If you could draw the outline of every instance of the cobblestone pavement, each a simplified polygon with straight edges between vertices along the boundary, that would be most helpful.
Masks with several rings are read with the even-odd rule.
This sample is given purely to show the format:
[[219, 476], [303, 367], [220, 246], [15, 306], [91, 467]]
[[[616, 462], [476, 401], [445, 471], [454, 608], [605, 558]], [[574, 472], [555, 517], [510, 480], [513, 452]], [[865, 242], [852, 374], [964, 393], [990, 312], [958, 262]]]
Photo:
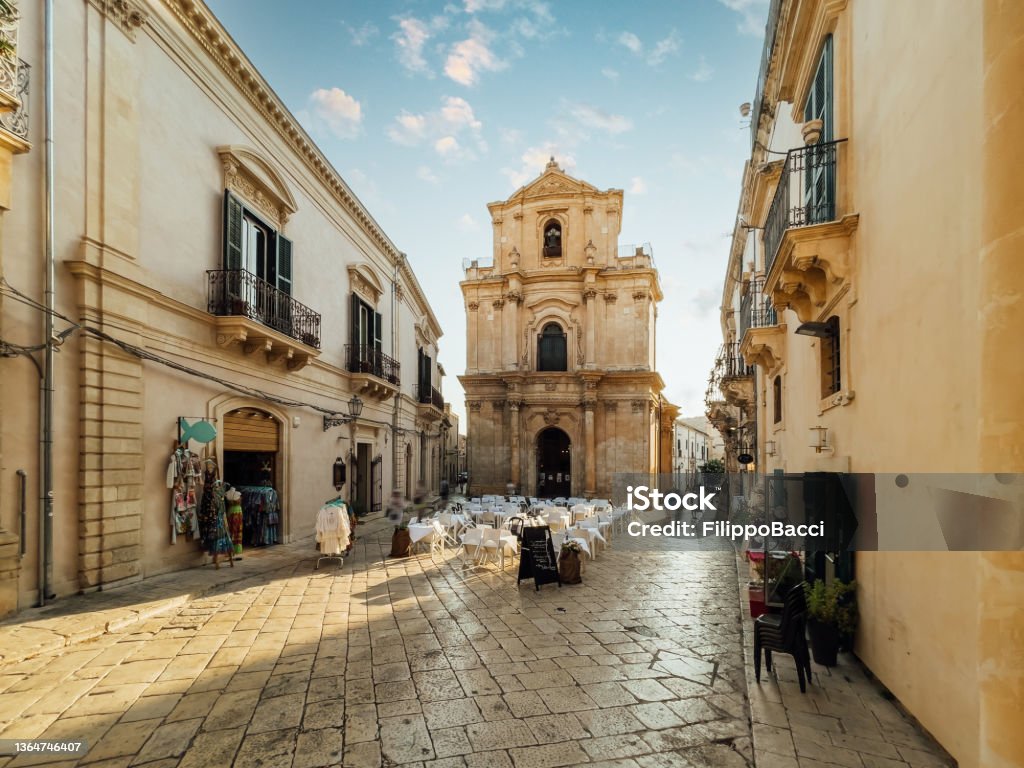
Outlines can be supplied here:
[[[86, 739], [91, 749], [78, 763], [96, 766], [381, 766], [472, 766], [529, 768], [568, 765], [747, 767], [753, 762], [744, 680], [735, 561], [731, 550], [679, 552], [684, 541], [640, 542], [621, 536], [586, 569], [582, 586], [516, 586], [514, 568], [466, 567], [457, 559], [433, 562], [429, 556], [383, 561], [391, 540], [383, 534], [362, 539], [355, 558], [314, 571], [311, 555], [271, 574], [245, 578], [164, 614], [71, 646], [0, 668], [0, 736], [8, 738]], [[35, 761], [24, 754], [5, 764], [26, 765]]]

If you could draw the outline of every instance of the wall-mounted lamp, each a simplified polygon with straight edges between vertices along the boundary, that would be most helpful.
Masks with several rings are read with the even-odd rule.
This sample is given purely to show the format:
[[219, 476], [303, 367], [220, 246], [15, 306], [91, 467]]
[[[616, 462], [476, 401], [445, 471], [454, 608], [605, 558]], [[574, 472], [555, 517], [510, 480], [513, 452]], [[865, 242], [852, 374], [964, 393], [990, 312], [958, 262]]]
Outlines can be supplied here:
[[820, 453], [823, 451], [831, 451], [833, 447], [828, 444], [828, 428], [821, 426], [810, 427], [810, 431], [816, 433], [810, 446], [815, 449], [816, 453]]
[[796, 334], [820, 338], [827, 338], [833, 336], [833, 326], [827, 322], [805, 322], [798, 326], [795, 332]]
[[765, 441], [765, 449], [766, 455], [771, 456], [775, 456], [777, 448], [776, 441], [772, 440]]
[[323, 430], [326, 431], [332, 427], [346, 424], [359, 418], [363, 408], [363, 401], [356, 395], [355, 395], [348, 401], [349, 409], [349, 414], [340, 416], [323, 416]]
[[342, 457], [338, 457], [332, 467], [332, 480], [336, 491], [340, 493], [340, 492], [346, 481], [346, 464]]

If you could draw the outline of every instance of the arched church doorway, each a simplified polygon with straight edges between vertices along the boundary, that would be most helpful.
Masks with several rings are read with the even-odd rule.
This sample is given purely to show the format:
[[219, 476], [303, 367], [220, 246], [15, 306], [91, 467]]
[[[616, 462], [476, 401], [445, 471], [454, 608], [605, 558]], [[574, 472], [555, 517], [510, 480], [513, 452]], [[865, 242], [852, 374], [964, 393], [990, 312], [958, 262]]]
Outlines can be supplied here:
[[562, 496], [567, 497], [571, 495], [571, 440], [565, 432], [555, 427], [550, 427], [540, 432], [537, 439], [537, 496], [550, 498]]

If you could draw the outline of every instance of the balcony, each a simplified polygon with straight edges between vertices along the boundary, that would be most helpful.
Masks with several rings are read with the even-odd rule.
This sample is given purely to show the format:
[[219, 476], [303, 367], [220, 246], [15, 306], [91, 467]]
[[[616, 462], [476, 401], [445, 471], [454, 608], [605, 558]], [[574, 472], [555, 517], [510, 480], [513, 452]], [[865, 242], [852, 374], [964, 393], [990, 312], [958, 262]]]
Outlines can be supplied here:
[[20, 60], [13, 62], [0, 53], [0, 109], [4, 108], [8, 111], [0, 111], [0, 128], [23, 140], [27, 140], [29, 127], [28, 98], [30, 65]]
[[839, 181], [846, 140], [841, 139], [791, 150], [787, 155], [764, 227], [766, 270], [764, 290], [776, 308], [788, 307], [795, 311], [802, 323], [816, 318], [817, 311], [830, 300], [844, 281], [849, 269], [850, 236], [857, 226], [859, 215], [843, 213]]
[[400, 363], [371, 345], [362, 345], [350, 344], [345, 347], [346, 369], [355, 376], [352, 377], [353, 386], [362, 393], [382, 400], [392, 397], [400, 386]]
[[735, 341], [722, 345], [716, 365], [716, 371], [720, 384], [720, 389], [727, 403], [734, 406], [743, 407], [754, 401], [754, 367], [746, 362], [740, 351], [740, 344]]
[[778, 314], [769, 297], [764, 294], [764, 276], [757, 276], [745, 282], [741, 303], [739, 328], [740, 336], [739, 351], [747, 364], [757, 365], [769, 372], [781, 365], [786, 336], [786, 326], [778, 324]]
[[443, 416], [445, 403], [441, 392], [437, 389], [431, 386], [421, 385], [417, 387], [417, 400], [419, 404], [419, 415], [430, 420], [435, 420]]
[[208, 270], [208, 312], [216, 317], [217, 341], [223, 348], [238, 344], [246, 354], [265, 353], [269, 363], [284, 361], [289, 369], [296, 370], [303, 367], [319, 354], [321, 316], [292, 297], [246, 270]]

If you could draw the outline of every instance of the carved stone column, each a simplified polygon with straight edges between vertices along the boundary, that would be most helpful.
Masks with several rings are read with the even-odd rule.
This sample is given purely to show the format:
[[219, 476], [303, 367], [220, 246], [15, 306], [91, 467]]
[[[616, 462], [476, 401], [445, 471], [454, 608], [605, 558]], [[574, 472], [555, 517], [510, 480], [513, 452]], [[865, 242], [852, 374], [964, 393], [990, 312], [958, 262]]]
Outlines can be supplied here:
[[475, 301], [471, 301], [467, 303], [467, 322], [466, 326], [467, 340], [467, 372], [472, 373], [476, 372], [479, 368], [478, 353], [478, 334], [479, 302]]
[[520, 430], [520, 408], [522, 403], [522, 399], [509, 399], [510, 414], [509, 418], [510, 440], [510, 482], [516, 487], [517, 493], [521, 491], [520, 485], [521, 477]]
[[597, 293], [593, 286], [588, 286], [584, 291], [583, 296], [586, 307], [585, 320], [586, 324], [585, 335], [585, 368], [594, 368], [596, 364], [596, 352], [595, 335], [596, 321], [595, 302]]
[[584, 497], [591, 498], [596, 494], [596, 444], [595, 421], [594, 412], [597, 400], [587, 400], [583, 402], [584, 412], [585, 471], [585, 478]]
[[518, 348], [519, 332], [518, 313], [519, 305], [522, 300], [522, 295], [516, 288], [511, 288], [504, 296], [505, 303], [502, 320], [503, 320], [502, 359], [504, 370], [514, 370], [518, 369], [519, 352]]

